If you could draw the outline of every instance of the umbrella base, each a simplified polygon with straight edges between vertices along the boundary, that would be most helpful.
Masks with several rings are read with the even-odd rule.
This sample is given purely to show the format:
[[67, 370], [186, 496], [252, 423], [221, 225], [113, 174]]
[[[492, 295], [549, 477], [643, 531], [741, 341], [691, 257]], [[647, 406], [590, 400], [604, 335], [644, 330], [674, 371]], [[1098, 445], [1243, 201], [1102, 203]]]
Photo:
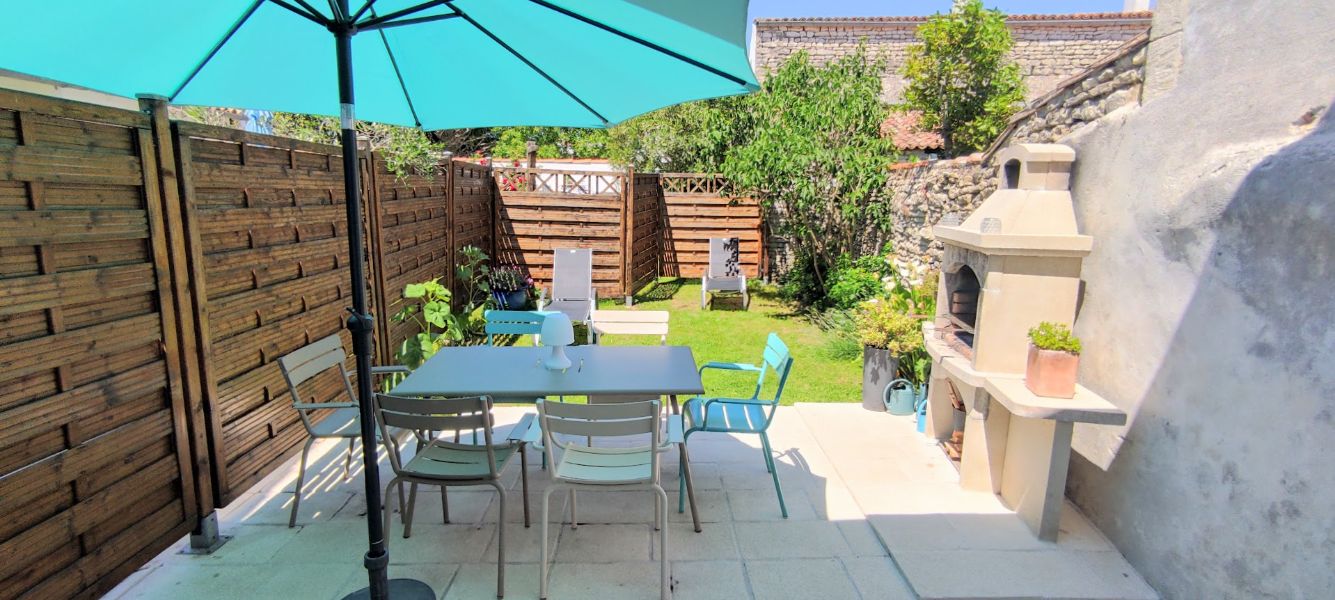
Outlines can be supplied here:
[[[436, 596], [429, 585], [418, 580], [400, 578], [388, 580], [389, 597], [395, 600], [433, 600]], [[363, 588], [345, 596], [343, 600], [364, 600], [370, 598], [370, 588]]]

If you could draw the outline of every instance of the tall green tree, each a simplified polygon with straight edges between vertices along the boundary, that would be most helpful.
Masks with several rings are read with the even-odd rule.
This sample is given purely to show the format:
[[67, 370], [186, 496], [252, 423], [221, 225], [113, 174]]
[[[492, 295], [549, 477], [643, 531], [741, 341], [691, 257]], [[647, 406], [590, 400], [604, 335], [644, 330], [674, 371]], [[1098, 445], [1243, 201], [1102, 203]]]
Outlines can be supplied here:
[[985, 148], [999, 135], [1009, 119], [1023, 105], [1025, 88], [1019, 66], [1007, 57], [1013, 43], [1002, 12], [984, 8], [981, 0], [957, 0], [952, 12], [932, 16], [917, 32], [920, 43], [909, 47], [903, 72], [908, 82], [904, 95], [905, 107], [923, 112], [922, 126], [940, 129], [947, 155], [964, 154]]
[[607, 152], [608, 134], [606, 130], [596, 129], [530, 126], [498, 128], [498, 140], [491, 150], [494, 157], [502, 159], [524, 159], [527, 155], [526, 141], [533, 140], [538, 143], [538, 158], [604, 158]]
[[[358, 136], [368, 139], [371, 148], [383, 157], [390, 172], [401, 178], [416, 173], [431, 178], [434, 174], [436, 164], [447, 147], [434, 141], [421, 129], [361, 121], [356, 122]], [[273, 116], [273, 131], [275, 135], [334, 145], [341, 144], [341, 126], [336, 118], [293, 113], [275, 112]]]
[[801, 264], [794, 266], [812, 279], [817, 289], [825, 289], [828, 275], [842, 255], [861, 256], [875, 227], [888, 225], [890, 216], [886, 195], [887, 165], [896, 160], [896, 150], [890, 140], [881, 137], [880, 126], [888, 111], [880, 99], [883, 62], [870, 59], [863, 45], [854, 53], [820, 66], [813, 65], [805, 52], [797, 52], [764, 81], [762, 92], [748, 97], [749, 139], [728, 151], [722, 170], [731, 182], [769, 206], [776, 206], [784, 216], [776, 226], [795, 248]]
[[721, 169], [728, 150], [746, 140], [750, 129], [746, 97], [734, 96], [674, 105], [629, 120], [610, 129], [607, 157], [614, 164], [642, 171], [675, 172], [717, 172]]

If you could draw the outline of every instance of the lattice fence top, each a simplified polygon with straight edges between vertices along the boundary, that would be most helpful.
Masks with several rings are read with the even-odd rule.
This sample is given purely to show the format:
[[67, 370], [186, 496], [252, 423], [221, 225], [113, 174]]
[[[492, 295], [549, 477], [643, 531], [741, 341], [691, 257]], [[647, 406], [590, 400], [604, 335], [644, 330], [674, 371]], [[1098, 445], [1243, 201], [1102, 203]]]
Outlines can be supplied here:
[[572, 171], [543, 169], [509, 168], [498, 167], [494, 170], [498, 188], [502, 191], [526, 191], [540, 193], [573, 194], [582, 195], [618, 195], [622, 193], [624, 173], [618, 172], [590, 171]]
[[718, 174], [684, 173], [662, 173], [661, 178], [664, 194], [694, 194], [727, 196], [733, 193], [733, 186], [726, 178]]

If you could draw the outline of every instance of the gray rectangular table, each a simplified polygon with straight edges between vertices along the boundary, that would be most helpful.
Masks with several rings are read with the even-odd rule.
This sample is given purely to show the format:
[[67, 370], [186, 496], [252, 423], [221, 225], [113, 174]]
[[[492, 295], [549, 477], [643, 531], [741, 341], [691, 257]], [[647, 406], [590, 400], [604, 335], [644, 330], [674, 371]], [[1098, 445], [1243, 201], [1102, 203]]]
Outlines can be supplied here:
[[[690, 348], [682, 346], [609, 346], [588, 345], [567, 347], [566, 352], [573, 365], [565, 371], [549, 371], [541, 363], [551, 352], [544, 347], [517, 347], [475, 346], [443, 348], [395, 387], [390, 393], [399, 396], [461, 396], [488, 395], [496, 397], [532, 397], [614, 394], [621, 395], [669, 395], [673, 413], [678, 413], [677, 396], [704, 394], [703, 385]], [[686, 444], [680, 442], [679, 449], [695, 530], [701, 531], [694, 495]]]

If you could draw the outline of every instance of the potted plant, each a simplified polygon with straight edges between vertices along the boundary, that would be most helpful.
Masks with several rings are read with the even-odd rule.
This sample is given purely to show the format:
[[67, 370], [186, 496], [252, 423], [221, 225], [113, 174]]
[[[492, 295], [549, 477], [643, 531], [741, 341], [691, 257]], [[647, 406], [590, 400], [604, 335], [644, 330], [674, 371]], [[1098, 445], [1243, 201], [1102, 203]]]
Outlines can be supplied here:
[[896, 309], [889, 301], [873, 300], [863, 304], [859, 309], [857, 330], [859, 339], [863, 346], [863, 408], [875, 411], [885, 411], [883, 396], [885, 387], [897, 378], [907, 374], [912, 377], [918, 362], [917, 356], [923, 349], [923, 344], [920, 321]]
[[1028, 335], [1030, 340], [1025, 377], [1025, 383], [1028, 389], [1038, 396], [1062, 398], [1070, 398], [1074, 396], [1081, 342], [1066, 325], [1050, 322], [1043, 322], [1029, 330]]
[[503, 309], [512, 310], [524, 310], [528, 308], [529, 298], [529, 292], [532, 286], [532, 279], [526, 276], [516, 266], [500, 266], [491, 270], [490, 277], [490, 287], [498, 305]]

